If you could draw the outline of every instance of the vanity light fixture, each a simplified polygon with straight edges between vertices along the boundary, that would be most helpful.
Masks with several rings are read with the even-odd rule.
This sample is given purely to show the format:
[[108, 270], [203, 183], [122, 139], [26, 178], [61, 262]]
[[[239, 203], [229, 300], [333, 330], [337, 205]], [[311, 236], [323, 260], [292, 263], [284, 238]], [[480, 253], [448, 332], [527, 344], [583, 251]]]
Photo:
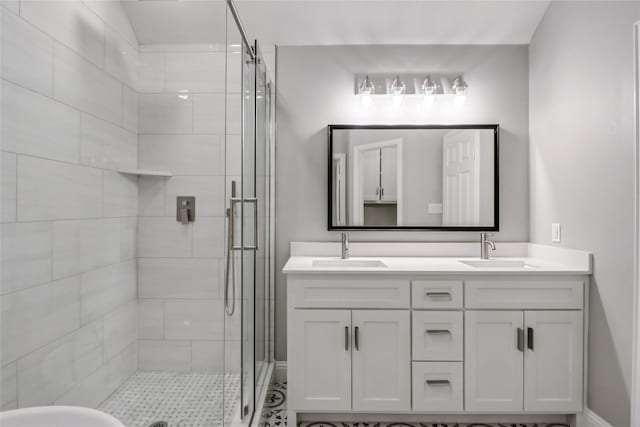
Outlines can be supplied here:
[[359, 86], [358, 93], [363, 107], [367, 108], [371, 105], [372, 101], [372, 96], [375, 92], [375, 87], [374, 83], [370, 79], [368, 74]]
[[463, 76], [458, 76], [453, 80], [452, 85], [452, 90], [454, 97], [454, 106], [458, 108], [462, 107], [466, 104], [466, 100], [468, 92], [468, 86], [462, 77]]
[[404, 71], [401, 77], [399, 73], [363, 74], [356, 74], [354, 79], [353, 92], [358, 98], [363, 110], [369, 109], [374, 104], [376, 97], [380, 102], [380, 107], [385, 108], [389, 107], [398, 110], [406, 108], [421, 108], [425, 110], [431, 110], [439, 107], [442, 100], [442, 107], [448, 108], [461, 109], [467, 102], [469, 87], [463, 76], [460, 72], [446, 74], [426, 72], [413, 73]]
[[400, 78], [397, 74], [394, 80], [393, 80], [390, 88], [390, 92], [392, 96], [393, 102], [394, 107], [399, 108], [401, 105], [403, 100], [402, 95], [404, 95], [406, 91], [406, 86], [404, 82]]
[[430, 75], [427, 75], [422, 84], [421, 88], [423, 95], [423, 102], [424, 106], [428, 108], [432, 108], [434, 104], [435, 99], [435, 95], [438, 87], [436, 82], [432, 80]]

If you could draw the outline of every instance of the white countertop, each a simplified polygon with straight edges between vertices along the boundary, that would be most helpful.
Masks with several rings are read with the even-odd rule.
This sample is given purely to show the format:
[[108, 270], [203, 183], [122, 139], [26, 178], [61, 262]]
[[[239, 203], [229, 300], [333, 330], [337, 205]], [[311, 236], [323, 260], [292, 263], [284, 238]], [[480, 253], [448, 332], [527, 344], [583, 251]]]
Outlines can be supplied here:
[[[467, 261], [483, 263], [478, 256], [468, 256], [468, 251], [460, 251], [461, 256], [455, 256], [452, 252], [451, 244], [447, 244], [446, 256], [415, 256], [415, 243], [413, 250], [408, 252], [408, 256], [389, 256], [388, 252], [381, 256], [371, 256], [370, 251], [360, 247], [359, 253], [367, 252], [367, 256], [351, 256], [347, 262], [341, 261], [339, 256], [331, 256], [334, 252], [308, 250], [315, 244], [294, 242], [292, 246], [292, 255], [283, 269], [283, 274], [431, 274], [482, 275], [547, 275], [551, 274], [562, 275], [577, 275], [591, 274], [591, 253], [549, 246], [524, 243], [513, 244], [512, 252], [507, 256], [491, 257], [489, 264], [496, 261], [521, 261], [525, 266], [488, 266], [476, 267], [463, 263]], [[384, 264], [376, 267], [357, 265], [359, 261], [378, 261]], [[439, 244], [427, 244], [430, 253], [434, 251], [433, 246]], [[329, 260], [331, 265], [316, 265], [317, 260], [326, 264]], [[318, 249], [322, 249], [325, 243], [318, 243]], [[312, 255], [311, 252], [317, 252], [319, 256]]]
[[420, 257], [351, 257], [350, 261], [375, 260], [380, 261], [387, 267], [337, 266], [314, 266], [315, 261], [341, 260], [339, 257], [316, 257], [292, 256], [283, 269], [284, 274], [305, 273], [338, 273], [342, 274], [365, 273], [425, 274], [425, 273], [473, 275], [482, 274], [542, 274], [590, 274], [589, 269], [578, 269], [574, 266], [567, 266], [550, 263], [544, 260], [532, 258], [492, 258], [492, 260], [519, 260], [524, 262], [525, 267], [473, 267], [459, 261], [479, 261], [479, 258]]

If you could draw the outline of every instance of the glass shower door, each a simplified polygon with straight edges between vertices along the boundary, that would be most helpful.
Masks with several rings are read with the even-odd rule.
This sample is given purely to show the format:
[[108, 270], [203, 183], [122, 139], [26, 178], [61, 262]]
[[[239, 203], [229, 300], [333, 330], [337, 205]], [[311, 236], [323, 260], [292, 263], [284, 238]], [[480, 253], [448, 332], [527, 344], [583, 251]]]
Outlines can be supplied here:
[[254, 342], [256, 259], [256, 251], [258, 247], [257, 210], [259, 202], [256, 196], [256, 153], [254, 128], [255, 124], [255, 62], [250, 53], [248, 46], [244, 46], [242, 58], [242, 193], [243, 201], [241, 205], [242, 219], [241, 239], [243, 247], [242, 256], [241, 298], [242, 304], [242, 343], [241, 347], [242, 359], [241, 388], [243, 421], [249, 421], [254, 409], [255, 392]]
[[225, 172], [227, 183], [227, 232], [228, 252], [225, 261], [225, 281], [224, 296], [227, 313], [225, 320], [225, 372], [229, 380], [229, 386], [225, 393], [225, 407], [233, 409], [225, 421], [225, 426], [247, 426], [255, 415], [257, 378], [268, 359], [268, 355], [265, 336], [268, 316], [268, 277], [267, 256], [269, 248], [268, 227], [268, 162], [269, 156], [268, 143], [269, 127], [266, 91], [266, 69], [259, 55], [257, 45], [251, 49], [244, 41], [235, 23], [228, 22], [227, 45], [227, 90], [225, 158]]

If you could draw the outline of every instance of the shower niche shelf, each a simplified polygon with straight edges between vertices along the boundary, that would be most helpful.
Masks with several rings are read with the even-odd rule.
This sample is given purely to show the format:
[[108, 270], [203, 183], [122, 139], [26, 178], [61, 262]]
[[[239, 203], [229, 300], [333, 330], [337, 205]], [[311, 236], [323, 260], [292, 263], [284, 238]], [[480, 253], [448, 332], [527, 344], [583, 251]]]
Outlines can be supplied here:
[[174, 176], [171, 172], [165, 171], [148, 170], [140, 169], [131, 169], [129, 170], [118, 170], [119, 173], [131, 175], [144, 176], [170, 177]]

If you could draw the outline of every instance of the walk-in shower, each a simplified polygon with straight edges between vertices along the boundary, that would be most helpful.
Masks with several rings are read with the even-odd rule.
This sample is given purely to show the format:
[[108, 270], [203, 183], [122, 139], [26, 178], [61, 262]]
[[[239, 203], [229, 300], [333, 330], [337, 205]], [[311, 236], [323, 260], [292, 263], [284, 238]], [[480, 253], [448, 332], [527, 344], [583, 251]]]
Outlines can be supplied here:
[[67, 1], [2, 2], [2, 355], [2, 409], [58, 404], [96, 407], [117, 417], [128, 427], [146, 427], [157, 421], [170, 426], [248, 426], [260, 404], [261, 389], [271, 376], [272, 228], [271, 182], [272, 170], [272, 75], [267, 68], [275, 59], [274, 48], [264, 49], [248, 35], [232, 2], [223, 0]]

